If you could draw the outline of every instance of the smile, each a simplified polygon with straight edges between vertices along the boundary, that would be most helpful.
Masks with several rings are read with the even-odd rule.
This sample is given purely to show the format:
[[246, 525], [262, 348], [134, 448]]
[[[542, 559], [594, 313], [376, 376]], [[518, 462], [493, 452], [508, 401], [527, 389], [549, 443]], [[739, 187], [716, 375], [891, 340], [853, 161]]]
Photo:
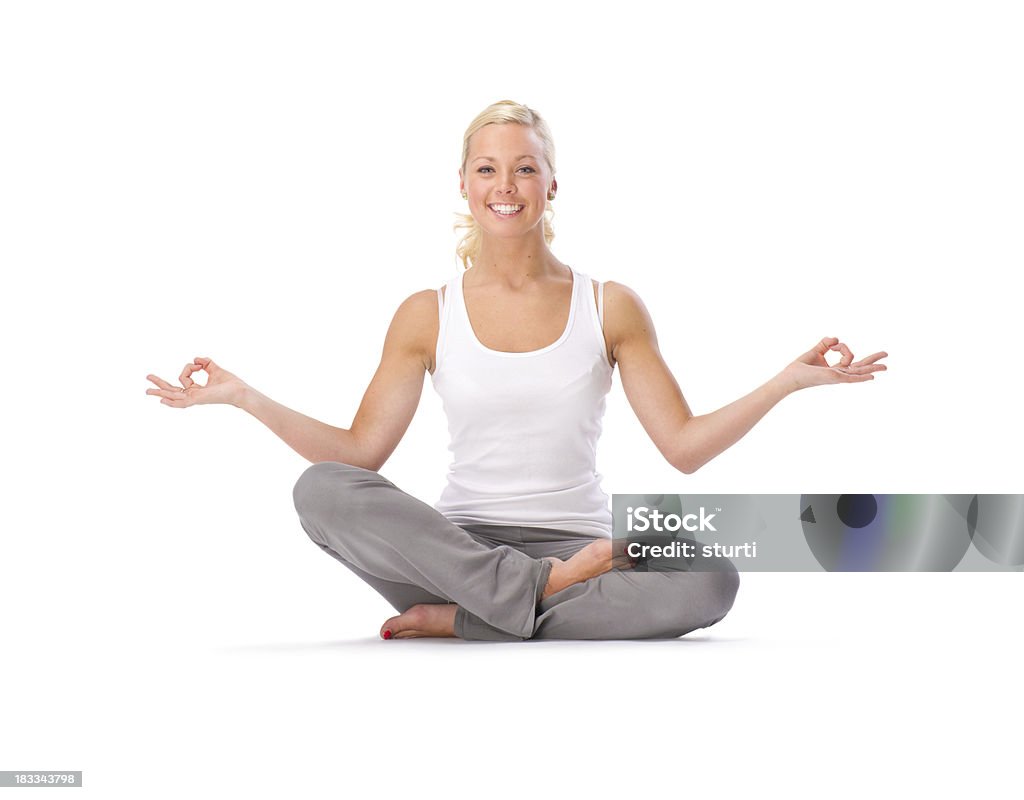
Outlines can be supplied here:
[[492, 204], [487, 207], [500, 217], [507, 218], [516, 216], [521, 212], [524, 207], [523, 205], [515, 204]]

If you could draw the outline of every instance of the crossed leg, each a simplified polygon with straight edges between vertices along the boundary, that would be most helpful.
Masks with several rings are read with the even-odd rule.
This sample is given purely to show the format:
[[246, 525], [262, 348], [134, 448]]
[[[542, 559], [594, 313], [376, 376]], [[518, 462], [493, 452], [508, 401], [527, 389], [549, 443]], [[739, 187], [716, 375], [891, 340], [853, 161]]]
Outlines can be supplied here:
[[[674, 637], [718, 622], [730, 609], [740, 581], [730, 562], [702, 565], [702, 571], [663, 573], [633, 573], [613, 552], [612, 541], [552, 529], [499, 526], [468, 526], [461, 528], [375, 472], [333, 461], [310, 466], [297, 481], [293, 495], [302, 526], [313, 541], [377, 590], [401, 613], [380, 626], [383, 637], [458, 636], [465, 639], [500, 641], [531, 639], [624, 639]], [[520, 542], [492, 535], [503, 529], [521, 533]]]

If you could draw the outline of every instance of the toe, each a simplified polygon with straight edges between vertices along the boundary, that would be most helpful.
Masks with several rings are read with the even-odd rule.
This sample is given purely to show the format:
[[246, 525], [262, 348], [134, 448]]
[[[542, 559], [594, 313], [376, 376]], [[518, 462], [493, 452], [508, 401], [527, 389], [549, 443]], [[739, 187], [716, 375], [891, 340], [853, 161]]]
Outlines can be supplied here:
[[387, 619], [382, 625], [378, 634], [384, 639], [388, 639], [393, 637], [397, 633], [400, 628], [400, 615]]

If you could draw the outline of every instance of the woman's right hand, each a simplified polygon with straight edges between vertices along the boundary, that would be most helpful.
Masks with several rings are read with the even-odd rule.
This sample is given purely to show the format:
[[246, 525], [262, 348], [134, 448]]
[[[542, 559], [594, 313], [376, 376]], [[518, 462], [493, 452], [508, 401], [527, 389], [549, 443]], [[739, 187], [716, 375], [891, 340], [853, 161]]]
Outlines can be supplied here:
[[[182, 386], [175, 386], [152, 374], [146, 378], [160, 388], [146, 390], [147, 395], [161, 396], [161, 403], [177, 408], [186, 408], [193, 405], [206, 404], [224, 404], [239, 405], [245, 389], [249, 387], [235, 375], [215, 364], [209, 357], [196, 357], [193, 362], [186, 364], [179, 378]], [[190, 376], [197, 371], [205, 371], [208, 375], [208, 382], [204, 385], [195, 383]]]

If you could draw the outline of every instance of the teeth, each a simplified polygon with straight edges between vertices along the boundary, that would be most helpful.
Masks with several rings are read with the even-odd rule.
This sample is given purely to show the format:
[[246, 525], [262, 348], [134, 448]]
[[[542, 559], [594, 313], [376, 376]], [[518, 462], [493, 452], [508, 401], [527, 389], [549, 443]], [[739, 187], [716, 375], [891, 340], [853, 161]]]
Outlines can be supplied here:
[[524, 206], [518, 205], [491, 205], [490, 207], [494, 210], [499, 213], [511, 214], [516, 212]]

